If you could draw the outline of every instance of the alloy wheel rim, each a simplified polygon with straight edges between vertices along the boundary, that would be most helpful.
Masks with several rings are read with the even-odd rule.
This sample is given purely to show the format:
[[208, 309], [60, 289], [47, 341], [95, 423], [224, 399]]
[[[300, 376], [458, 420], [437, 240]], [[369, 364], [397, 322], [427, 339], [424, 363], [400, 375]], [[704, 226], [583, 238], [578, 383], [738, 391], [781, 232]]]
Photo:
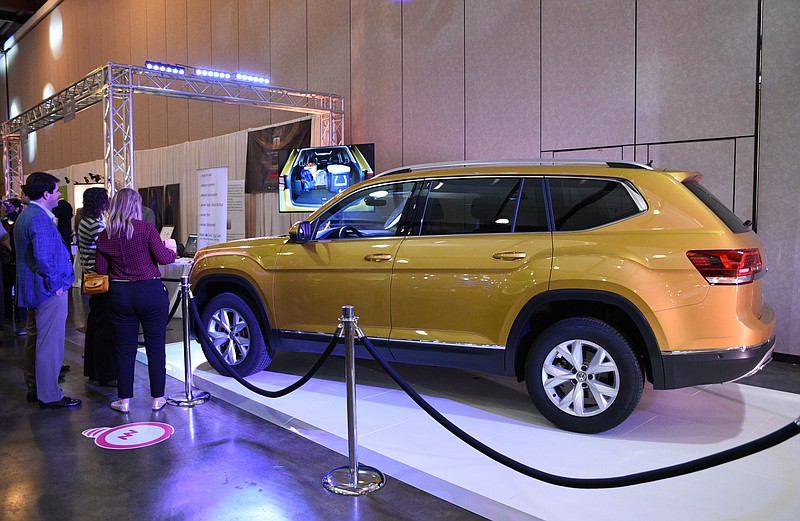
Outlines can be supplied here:
[[232, 308], [219, 308], [211, 317], [208, 324], [207, 331], [213, 342], [214, 347], [220, 354], [228, 365], [233, 366], [237, 365], [245, 359], [250, 349], [250, 339], [249, 328], [243, 316]]
[[559, 344], [548, 353], [542, 368], [541, 378], [544, 391], [552, 403], [562, 411], [575, 417], [587, 417], [597, 415], [608, 409], [613, 403], [618, 395], [620, 387], [619, 367], [608, 352], [596, 343], [580, 339], [572, 339]]

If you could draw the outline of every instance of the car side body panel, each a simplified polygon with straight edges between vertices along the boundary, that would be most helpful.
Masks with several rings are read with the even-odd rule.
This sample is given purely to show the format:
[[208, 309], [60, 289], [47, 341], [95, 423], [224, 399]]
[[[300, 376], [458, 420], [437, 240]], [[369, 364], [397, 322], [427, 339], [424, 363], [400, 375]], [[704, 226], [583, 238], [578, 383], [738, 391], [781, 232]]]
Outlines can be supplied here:
[[388, 338], [391, 326], [390, 309], [390, 291], [392, 271], [395, 255], [403, 238], [396, 237], [346, 239], [313, 241], [303, 244], [287, 243], [281, 250], [276, 263], [274, 293], [272, 297], [275, 314], [274, 328], [286, 331], [302, 331], [312, 333], [332, 333], [338, 324], [337, 320], [342, 314], [342, 306], [354, 306], [365, 334], [378, 338]]
[[[429, 341], [480, 346], [487, 348], [504, 347], [515, 316], [529, 299], [548, 288], [551, 260], [551, 234], [546, 232], [525, 234], [487, 234], [479, 237], [462, 235], [409, 237], [401, 244], [395, 264], [392, 283], [392, 340]], [[419, 304], [422, 291], [425, 295], [424, 305]]]

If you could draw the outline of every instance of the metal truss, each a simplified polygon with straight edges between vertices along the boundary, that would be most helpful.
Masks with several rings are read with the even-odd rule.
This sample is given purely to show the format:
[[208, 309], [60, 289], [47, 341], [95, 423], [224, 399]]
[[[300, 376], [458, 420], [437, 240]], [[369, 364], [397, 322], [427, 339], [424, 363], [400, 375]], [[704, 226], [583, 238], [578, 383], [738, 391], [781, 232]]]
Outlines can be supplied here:
[[229, 79], [196, 76], [191, 74], [178, 75], [135, 66], [111, 63], [98, 69], [32, 108], [5, 122], [0, 127], [2, 133], [6, 179], [6, 193], [10, 193], [13, 176], [22, 180], [21, 137], [61, 120], [69, 121], [78, 112], [101, 102], [103, 107], [105, 150], [104, 155], [106, 182], [114, 189], [134, 186], [133, 165], [133, 95], [138, 93], [253, 106], [309, 114], [320, 115], [320, 145], [344, 144], [344, 99], [337, 95], [293, 90]]
[[5, 193], [7, 198], [13, 195], [20, 195], [13, 185], [13, 180], [16, 179], [17, 183], [17, 188], [20, 189], [23, 182], [22, 169], [20, 136], [16, 134], [14, 135], [3, 135], [2, 141], [3, 149], [3, 163], [4, 169], [7, 174], [5, 177]]
[[129, 88], [131, 75], [130, 69], [120, 68], [112, 68], [107, 83], [106, 94], [103, 98], [103, 123], [105, 144], [104, 155], [104, 166], [107, 183], [114, 191], [124, 187], [135, 187], [133, 161], [134, 157], [133, 134], [133, 91]]

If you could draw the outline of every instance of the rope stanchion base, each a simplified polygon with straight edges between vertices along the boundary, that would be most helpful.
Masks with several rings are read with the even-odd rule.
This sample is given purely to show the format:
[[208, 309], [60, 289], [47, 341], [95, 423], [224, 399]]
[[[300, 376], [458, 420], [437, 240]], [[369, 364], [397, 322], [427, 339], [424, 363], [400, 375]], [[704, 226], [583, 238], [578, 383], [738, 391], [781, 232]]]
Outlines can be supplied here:
[[204, 403], [209, 400], [211, 396], [208, 392], [196, 390], [188, 394], [184, 393], [176, 393], [169, 396], [167, 402], [169, 405], [183, 407], [192, 407]]
[[359, 495], [364, 495], [378, 490], [384, 486], [386, 482], [385, 476], [378, 470], [372, 467], [362, 465], [358, 465], [357, 480], [353, 480], [351, 470], [349, 466], [345, 466], [334, 469], [327, 474], [323, 479], [323, 485], [325, 489], [336, 494], [352, 496]]

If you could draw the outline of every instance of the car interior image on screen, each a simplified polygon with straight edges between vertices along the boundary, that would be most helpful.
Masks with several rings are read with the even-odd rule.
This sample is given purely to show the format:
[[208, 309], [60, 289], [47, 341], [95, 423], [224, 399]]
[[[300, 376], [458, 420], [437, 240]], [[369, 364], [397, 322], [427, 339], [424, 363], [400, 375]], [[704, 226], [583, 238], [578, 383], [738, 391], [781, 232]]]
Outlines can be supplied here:
[[356, 183], [374, 177], [374, 144], [361, 144], [356, 145], [331, 146], [295, 149], [290, 152], [281, 172], [279, 183], [280, 198], [279, 211], [284, 212], [309, 212], [316, 209], [335, 195]]

